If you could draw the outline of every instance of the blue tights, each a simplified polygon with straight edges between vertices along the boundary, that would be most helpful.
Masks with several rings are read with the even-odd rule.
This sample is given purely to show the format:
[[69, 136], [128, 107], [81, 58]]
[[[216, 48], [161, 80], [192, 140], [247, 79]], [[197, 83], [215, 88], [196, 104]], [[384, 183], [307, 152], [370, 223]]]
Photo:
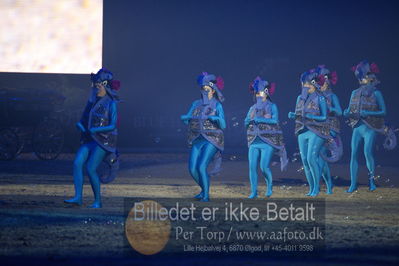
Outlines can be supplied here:
[[351, 148], [352, 152], [351, 155], [350, 168], [351, 180], [351, 184], [347, 192], [354, 192], [357, 188], [358, 163], [358, 151], [362, 140], [364, 140], [364, 153], [366, 160], [366, 164], [369, 171], [369, 190], [372, 191], [376, 189], [376, 187], [374, 183], [375, 163], [374, 159], [373, 150], [376, 133], [375, 131], [371, 129], [365, 124], [361, 124], [360, 126], [356, 127], [353, 131], [351, 143]]
[[260, 159], [260, 168], [263, 175], [264, 175], [267, 186], [266, 196], [269, 197], [272, 195], [272, 173], [269, 167], [270, 163], [274, 150], [274, 148], [268, 144], [264, 142], [258, 138], [256, 138], [249, 148], [248, 156], [249, 162], [249, 176], [251, 187], [251, 195], [247, 198], [253, 198], [257, 197], [258, 173], [258, 164]]
[[298, 138], [300, 153], [305, 173], [309, 186], [309, 191], [307, 196], [317, 196], [319, 192], [320, 188], [319, 184], [321, 175], [321, 170], [319, 166], [319, 153], [324, 143], [324, 139], [320, 137], [308, 129], [307, 131], [298, 135]]
[[87, 162], [86, 168], [88, 173], [95, 199], [93, 204], [89, 207], [96, 208], [100, 208], [101, 204], [100, 181], [98, 176], [96, 170], [107, 153], [107, 152], [96, 143], [95, 142], [92, 142], [81, 145], [75, 157], [73, 170], [75, 193], [75, 197], [74, 197], [64, 202], [71, 203], [75, 203], [81, 206], [82, 202], [83, 178], [83, 165]]
[[209, 201], [209, 185], [210, 187], [209, 175], [207, 171], [208, 166], [214, 156], [218, 150], [217, 148], [203, 137], [199, 137], [193, 142], [190, 156], [189, 161], [189, 171], [191, 175], [195, 181], [201, 188], [201, 192], [194, 197], [204, 201]]
[[[320, 156], [319, 159], [319, 167], [322, 176], [326, 185], [326, 193], [328, 194], [330, 194], [334, 193], [332, 191], [333, 186], [331, 176], [329, 164]], [[323, 145], [321, 149], [320, 153], [326, 154], [327, 150], [327, 148]]]
[[[333, 192], [332, 190], [333, 186], [329, 164], [320, 156], [319, 159], [319, 166], [321, 170], [321, 174], [323, 178], [326, 185], [326, 194], [332, 194]], [[327, 152], [327, 148], [323, 145], [320, 151], [320, 154], [326, 154]], [[338, 134], [334, 131], [331, 131], [331, 135], [332, 137], [336, 137], [337, 135]]]

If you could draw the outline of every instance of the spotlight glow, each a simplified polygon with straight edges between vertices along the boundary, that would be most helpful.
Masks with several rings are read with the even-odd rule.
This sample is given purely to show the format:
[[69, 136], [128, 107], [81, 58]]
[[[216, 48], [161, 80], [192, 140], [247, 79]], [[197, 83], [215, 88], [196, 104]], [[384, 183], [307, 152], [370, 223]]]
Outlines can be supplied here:
[[0, 0], [0, 15], [1, 19], [0, 36], [0, 72], [28, 72], [51, 73], [89, 73], [102, 66], [102, 36], [103, 0]]

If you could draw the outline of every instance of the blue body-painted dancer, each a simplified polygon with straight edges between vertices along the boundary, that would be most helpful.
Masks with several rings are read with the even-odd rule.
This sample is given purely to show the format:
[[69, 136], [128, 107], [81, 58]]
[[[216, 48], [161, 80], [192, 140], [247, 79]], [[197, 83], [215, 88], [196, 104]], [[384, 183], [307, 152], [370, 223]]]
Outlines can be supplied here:
[[[319, 164], [321, 171], [322, 176], [325, 182], [327, 191], [325, 192], [328, 194], [333, 194], [333, 185], [331, 177], [330, 169], [328, 161], [333, 161], [335, 162], [339, 160], [342, 155], [342, 144], [341, 140], [339, 136], [340, 132], [340, 123], [338, 117], [342, 115], [342, 109], [338, 97], [333, 93], [332, 89], [332, 85], [335, 85], [337, 81], [337, 75], [335, 71], [331, 72], [324, 66], [320, 65], [317, 69], [318, 79], [318, 85], [319, 83], [321, 93], [325, 97], [327, 105], [327, 123], [330, 129], [331, 138], [327, 141], [325, 143], [321, 149], [319, 161]], [[328, 160], [327, 153], [332, 153]]]
[[189, 171], [194, 180], [200, 186], [201, 192], [195, 198], [205, 201], [209, 201], [209, 193], [210, 181], [209, 174], [207, 170], [208, 166], [212, 160], [215, 160], [216, 168], [215, 172], [219, 171], [221, 160], [221, 153], [224, 148], [224, 136], [223, 131], [226, 127], [223, 108], [221, 102], [223, 102], [224, 98], [221, 92], [224, 86], [223, 79], [214, 75], [205, 72], [199, 76], [197, 81], [200, 86], [202, 95], [201, 99], [193, 102], [187, 114], [181, 116], [181, 120], [188, 125], [188, 143], [191, 148], [191, 152], [189, 160]]
[[253, 198], [257, 197], [258, 174], [257, 173], [259, 161], [260, 161], [260, 168], [267, 184], [267, 192], [264, 194], [269, 198], [273, 193], [272, 174], [270, 167], [270, 163], [273, 153], [277, 150], [280, 156], [281, 166], [282, 171], [286, 166], [288, 162], [284, 143], [282, 131], [279, 125], [277, 105], [271, 101], [271, 95], [275, 92], [275, 87], [273, 83], [270, 86], [268, 82], [257, 77], [250, 85], [250, 90], [256, 98], [256, 104], [251, 106], [245, 119], [245, 125], [247, 128], [247, 140], [249, 149], [248, 153], [249, 167], [249, 176], [251, 188], [251, 195], [247, 198]]
[[366, 159], [366, 163], [369, 173], [369, 190], [373, 191], [377, 188], [374, 181], [375, 169], [375, 164], [373, 151], [376, 134], [376, 132], [384, 133], [385, 127], [384, 117], [386, 114], [386, 108], [381, 91], [375, 87], [379, 82], [374, 74], [378, 73], [378, 67], [374, 64], [370, 64], [366, 61], [362, 61], [356, 66], [352, 68], [360, 84], [359, 88], [354, 90], [351, 95], [349, 106], [344, 112], [344, 116], [349, 118], [349, 124], [353, 129], [351, 145], [351, 157], [350, 166], [351, 184], [347, 191], [349, 193], [354, 192], [357, 188], [358, 164], [358, 152], [362, 139], [364, 142], [364, 154]]
[[313, 70], [301, 74], [302, 92], [297, 99], [295, 112], [289, 112], [288, 117], [291, 119], [295, 119], [296, 124], [295, 129], [295, 133], [298, 137], [299, 148], [304, 170], [309, 186], [309, 192], [305, 195], [310, 196], [317, 196], [320, 189], [319, 185], [321, 176], [321, 170], [318, 163], [320, 151], [326, 139], [330, 139], [330, 133], [326, 122], [327, 116], [327, 105], [325, 99], [318, 90], [317, 77], [317, 73]]
[[89, 99], [84, 111], [81, 120], [76, 124], [81, 133], [81, 145], [76, 155], [74, 162], [73, 174], [74, 178], [75, 195], [72, 199], [65, 200], [65, 202], [80, 205], [82, 204], [83, 176], [83, 166], [87, 162], [87, 169], [95, 199], [93, 204], [88, 207], [94, 208], [101, 208], [102, 204], [101, 202], [100, 183], [96, 170], [100, 163], [108, 154], [116, 152], [117, 130], [117, 106], [118, 98], [115, 91], [119, 88], [119, 82], [115, 81], [111, 72], [105, 69], [100, 69], [96, 74], [92, 74], [91, 79], [93, 83], [92, 95]]

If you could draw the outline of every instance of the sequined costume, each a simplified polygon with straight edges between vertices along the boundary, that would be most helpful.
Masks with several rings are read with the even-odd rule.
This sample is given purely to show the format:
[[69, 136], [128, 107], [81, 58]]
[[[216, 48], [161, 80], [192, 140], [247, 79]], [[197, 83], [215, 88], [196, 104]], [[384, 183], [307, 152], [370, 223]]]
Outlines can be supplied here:
[[317, 78], [317, 74], [314, 69], [301, 74], [302, 92], [297, 99], [295, 112], [289, 112], [288, 117], [291, 119], [295, 119], [295, 133], [298, 137], [299, 148], [305, 173], [309, 186], [309, 191], [308, 196], [317, 196], [320, 190], [319, 183], [321, 176], [321, 170], [318, 163], [320, 151], [325, 141], [330, 138], [330, 133], [328, 125], [326, 124], [327, 114], [327, 106], [325, 98], [319, 91], [319, 87], [316, 80]]
[[[331, 138], [327, 140], [321, 149], [320, 153], [319, 164], [323, 178], [327, 189], [326, 194], [332, 194], [333, 185], [330, 171], [329, 162], [337, 162], [341, 157], [343, 152], [342, 142], [340, 136], [340, 122], [338, 117], [342, 115], [342, 109], [338, 97], [332, 92], [332, 85], [335, 85], [337, 81], [337, 75], [335, 71], [331, 73], [323, 64], [316, 69], [318, 76], [317, 81], [320, 88], [321, 94], [325, 97], [327, 105], [327, 118], [326, 122], [329, 126]], [[328, 154], [332, 154], [329, 157]]]
[[375, 163], [373, 151], [375, 142], [376, 132], [384, 133], [385, 124], [384, 117], [386, 114], [386, 108], [381, 91], [375, 87], [379, 82], [375, 74], [379, 72], [376, 64], [370, 64], [365, 60], [352, 68], [356, 77], [359, 81], [360, 87], [352, 92], [350, 100], [349, 107], [344, 112], [344, 116], [349, 119], [349, 124], [353, 129], [351, 145], [351, 157], [350, 166], [351, 184], [347, 191], [350, 193], [357, 189], [358, 163], [358, 152], [362, 141], [364, 141], [364, 154], [366, 159], [366, 163], [369, 173], [369, 191], [377, 189], [374, 181], [375, 169]]
[[276, 104], [271, 101], [271, 95], [275, 92], [275, 87], [273, 83], [269, 85], [267, 81], [263, 80], [258, 76], [250, 85], [250, 90], [256, 98], [256, 104], [252, 105], [249, 110], [245, 119], [245, 125], [247, 129], [247, 141], [249, 149], [248, 153], [249, 167], [249, 178], [251, 186], [251, 193], [249, 198], [253, 198], [257, 197], [258, 174], [257, 173], [259, 161], [260, 161], [260, 168], [267, 184], [267, 192], [264, 194], [269, 198], [273, 193], [272, 174], [270, 167], [270, 162], [274, 152], [276, 152], [280, 155], [281, 169], [284, 170], [288, 162], [283, 138], [283, 134], [278, 121], [278, 109]]
[[[113, 79], [112, 73], [105, 69], [100, 69], [96, 74], [92, 74], [91, 79], [94, 85], [92, 89], [92, 95], [89, 99], [84, 111], [81, 120], [76, 124], [81, 133], [81, 145], [75, 156], [73, 171], [75, 192], [75, 196], [69, 200], [65, 200], [66, 203], [82, 204], [83, 176], [83, 167], [85, 162], [95, 199], [94, 202], [90, 207], [95, 208], [99, 208], [102, 206], [100, 188], [100, 182], [96, 169], [106, 156], [116, 152], [117, 130], [117, 105], [118, 99], [115, 91], [119, 89], [119, 82]], [[98, 86], [103, 86], [106, 92], [105, 95], [98, 96], [97, 93], [99, 89]]]
[[198, 78], [197, 82], [201, 89], [202, 98], [193, 102], [187, 114], [181, 116], [181, 120], [188, 125], [188, 144], [191, 149], [189, 161], [189, 171], [194, 180], [200, 186], [201, 192], [195, 198], [205, 201], [209, 201], [209, 193], [210, 181], [209, 174], [207, 170], [208, 166], [213, 159], [216, 165], [215, 170], [211, 172], [216, 174], [220, 169], [221, 159], [221, 153], [224, 148], [224, 139], [223, 130], [226, 126], [222, 104], [224, 98], [221, 92], [224, 86], [223, 79], [214, 75], [204, 72]]

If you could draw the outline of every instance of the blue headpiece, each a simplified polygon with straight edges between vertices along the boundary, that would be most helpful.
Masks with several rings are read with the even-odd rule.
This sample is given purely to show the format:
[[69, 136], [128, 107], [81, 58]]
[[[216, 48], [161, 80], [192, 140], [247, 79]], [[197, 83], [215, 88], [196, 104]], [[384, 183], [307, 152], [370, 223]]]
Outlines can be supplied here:
[[354, 71], [354, 73], [358, 80], [361, 80], [367, 77], [377, 80], [375, 73], [379, 73], [379, 71], [378, 67], [375, 63], [369, 64], [367, 60], [363, 60], [358, 64], [356, 66], [352, 67], [352, 71]]
[[328, 69], [323, 65], [319, 65], [316, 69], [317, 74], [320, 75], [324, 75], [322, 76], [328, 75], [330, 74], [330, 70]]
[[316, 69], [312, 69], [303, 73], [302, 74], [300, 78], [300, 81], [303, 83], [309, 82], [310, 83], [317, 87], [318, 87], [317, 81], [318, 73], [314, 70]]
[[221, 90], [223, 90], [224, 86], [224, 82], [222, 78], [220, 76], [216, 77], [216, 76], [212, 74], [208, 74], [207, 72], [202, 72], [202, 74], [198, 76], [197, 81], [198, 85], [202, 86], [201, 87], [205, 86], [209, 86], [210, 87], [216, 91], [217, 97], [219, 101], [223, 102], [224, 100], [223, 93], [222, 95]]
[[326, 65], [319, 65], [316, 69], [317, 74], [318, 76], [317, 81], [320, 86], [322, 86], [326, 81], [330, 84], [336, 85], [338, 78], [336, 71], [330, 72], [331, 71], [324, 66]]
[[108, 70], [104, 68], [101, 68], [96, 74], [92, 73], [91, 74], [91, 79], [93, 83], [96, 83], [104, 81], [110, 81], [108, 82], [109, 84], [111, 80], [112, 82], [113, 77], [113, 73]]
[[254, 80], [250, 85], [250, 90], [254, 92], [255, 93], [259, 93], [257, 92], [263, 91], [267, 88], [269, 84], [268, 81], [264, 80], [262, 80], [259, 76], [254, 79]]
[[94, 83], [104, 82], [103, 83], [108, 94], [112, 97], [118, 98], [117, 95], [116, 91], [119, 90], [120, 86], [120, 81], [116, 80], [113, 80], [113, 76], [112, 72], [104, 68], [101, 68], [96, 74], [92, 73], [91, 74], [91, 81]]
[[270, 96], [269, 97], [274, 94], [276, 86], [275, 87], [275, 83], [273, 83], [269, 84], [269, 82], [265, 80], [263, 80], [258, 76], [249, 84], [249, 88], [250, 92], [255, 94], [261, 91], [265, 91], [266, 94]]

